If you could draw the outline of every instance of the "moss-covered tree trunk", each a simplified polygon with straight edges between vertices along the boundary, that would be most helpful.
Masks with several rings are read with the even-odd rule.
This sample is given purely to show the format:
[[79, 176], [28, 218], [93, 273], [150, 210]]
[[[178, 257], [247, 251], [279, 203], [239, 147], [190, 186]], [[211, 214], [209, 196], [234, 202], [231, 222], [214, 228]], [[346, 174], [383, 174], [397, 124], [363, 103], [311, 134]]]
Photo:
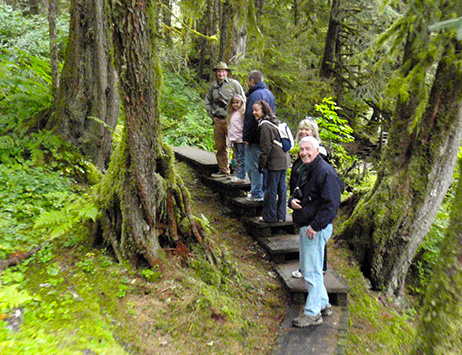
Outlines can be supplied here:
[[172, 150], [161, 141], [160, 126], [159, 101], [161, 86], [161, 72], [156, 41], [156, 21], [158, 17], [157, 3], [149, 0], [140, 0], [135, 2], [128, 0], [111, 1], [113, 20], [113, 40], [117, 67], [120, 73], [121, 95], [125, 112], [125, 130], [121, 141], [112, 158], [108, 171], [99, 187], [98, 196], [101, 213], [101, 230], [104, 238], [112, 247], [119, 260], [129, 260], [133, 263], [144, 260], [152, 266], [156, 264], [161, 250], [159, 238], [164, 237], [178, 244], [181, 225], [185, 232], [195, 236], [201, 242], [201, 237], [189, 210], [188, 194], [174, 171]]
[[[422, 55], [423, 48], [428, 45], [428, 34], [424, 25], [415, 24], [408, 38], [404, 56], [407, 60], [404, 69], [408, 78], [409, 91], [407, 99], [401, 94], [389, 133], [389, 140], [379, 169], [377, 182], [370, 193], [360, 201], [349, 220], [344, 226], [341, 237], [348, 241], [361, 265], [363, 271], [375, 287], [390, 293], [400, 294], [403, 290], [408, 269], [417, 249], [430, 227], [451, 182], [462, 135], [462, 118], [460, 114], [462, 99], [462, 68], [456, 63], [462, 58], [455, 42], [447, 39], [441, 42], [445, 51], [441, 57], [427, 101], [421, 98], [425, 88], [425, 69], [431, 66], [430, 58]], [[417, 114], [423, 108], [423, 115]], [[422, 64], [421, 57], [427, 60]]]
[[[460, 332], [462, 328], [462, 179], [459, 179], [450, 219], [450, 223], [446, 237], [443, 241], [438, 262], [435, 266], [434, 274], [426, 292], [423, 306], [420, 312], [421, 316], [420, 323], [417, 329], [417, 337], [413, 354], [433, 354], [437, 355], [458, 354], [462, 352], [462, 338]], [[462, 171], [462, 160], [459, 160], [459, 171]], [[462, 116], [462, 109], [458, 115]]]
[[110, 24], [106, 12], [107, 0], [72, 0], [71, 5], [70, 31], [67, 50], [59, 87], [51, 116], [47, 118], [45, 127], [53, 130], [69, 141], [75, 144], [85, 156], [89, 157], [96, 166], [101, 169], [107, 168], [111, 154], [112, 130], [116, 127], [119, 114], [120, 100], [117, 87], [117, 74], [114, 67], [112, 50], [112, 39], [110, 35]]

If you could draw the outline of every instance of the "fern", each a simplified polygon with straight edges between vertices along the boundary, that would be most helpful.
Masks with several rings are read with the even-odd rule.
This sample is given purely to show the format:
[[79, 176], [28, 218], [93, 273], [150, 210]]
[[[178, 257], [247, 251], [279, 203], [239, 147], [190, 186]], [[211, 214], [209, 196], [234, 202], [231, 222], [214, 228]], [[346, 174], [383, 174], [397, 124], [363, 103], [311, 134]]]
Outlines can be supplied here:
[[93, 203], [90, 197], [87, 195], [82, 196], [73, 194], [73, 196], [66, 192], [59, 194], [53, 194], [53, 197], [57, 198], [59, 203], [65, 203], [61, 209], [57, 210], [44, 211], [37, 217], [34, 223], [34, 228], [47, 234], [51, 240], [52, 239], [65, 234], [73, 229], [75, 225], [90, 220], [95, 221], [98, 213], [98, 209]]
[[12, 310], [29, 303], [34, 299], [26, 290], [18, 290], [19, 284], [13, 284], [0, 288], [0, 312], [3, 313]]

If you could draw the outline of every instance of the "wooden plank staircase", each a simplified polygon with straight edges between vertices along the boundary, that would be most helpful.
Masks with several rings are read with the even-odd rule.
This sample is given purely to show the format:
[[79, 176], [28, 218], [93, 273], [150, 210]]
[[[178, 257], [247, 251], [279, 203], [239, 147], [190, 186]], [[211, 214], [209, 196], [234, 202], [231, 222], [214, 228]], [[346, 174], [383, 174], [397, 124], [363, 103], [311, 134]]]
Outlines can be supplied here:
[[[293, 302], [297, 305], [304, 304], [307, 294], [305, 281], [301, 279], [296, 279], [291, 276], [291, 272], [298, 269], [299, 237], [294, 227], [291, 214], [287, 214], [287, 220], [283, 222], [271, 223], [262, 222], [258, 221], [262, 208], [262, 202], [254, 202], [246, 200], [246, 193], [250, 188], [250, 183], [238, 184], [232, 183], [228, 178], [211, 178], [211, 174], [218, 170], [215, 154], [191, 147], [174, 147], [173, 149], [178, 160], [187, 162], [195, 169], [203, 183], [210, 188], [220, 194], [223, 201], [241, 221], [249, 234], [265, 248], [271, 258], [276, 264], [275, 269], [291, 296]], [[332, 268], [328, 267], [324, 280], [329, 296], [331, 304], [335, 306], [346, 306], [349, 287], [341, 277]]]

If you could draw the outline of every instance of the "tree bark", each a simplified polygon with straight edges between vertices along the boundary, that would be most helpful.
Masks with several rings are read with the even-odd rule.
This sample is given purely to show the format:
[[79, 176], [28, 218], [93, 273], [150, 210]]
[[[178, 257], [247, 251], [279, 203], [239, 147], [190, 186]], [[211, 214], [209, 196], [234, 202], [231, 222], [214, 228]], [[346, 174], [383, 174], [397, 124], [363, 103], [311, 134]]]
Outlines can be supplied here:
[[[114, 153], [107, 173], [98, 188], [97, 197], [101, 213], [100, 221], [102, 236], [112, 247], [119, 260], [128, 260], [134, 264], [145, 262], [152, 266], [158, 263], [158, 259], [161, 252], [159, 238], [166, 239], [179, 247], [182, 243], [180, 237], [180, 233], [193, 235], [199, 242], [203, 242], [199, 227], [189, 210], [188, 193], [174, 170], [172, 150], [163, 141], [160, 131], [160, 105], [161, 75], [160, 62], [156, 40], [157, 27], [155, 22], [158, 17], [157, 3], [149, 0], [140, 0], [136, 2], [129, 0], [111, 1], [114, 28], [113, 39], [117, 67], [120, 73], [120, 82], [125, 114], [125, 128], [122, 140]], [[178, 228], [187, 224], [190, 228]]]
[[[426, 293], [423, 306], [420, 312], [422, 316], [416, 332], [417, 336], [412, 354], [453, 354], [460, 353], [462, 346], [462, 338], [459, 333], [462, 328], [462, 223], [462, 179], [459, 180], [451, 212], [450, 223], [446, 236], [442, 244], [440, 255]], [[459, 171], [462, 171], [462, 159], [459, 159]], [[459, 116], [462, 116], [462, 105], [459, 111]]]
[[[417, 250], [434, 219], [441, 203], [452, 181], [452, 177], [462, 136], [462, 118], [459, 112], [462, 100], [462, 69], [455, 64], [461, 57], [459, 52], [455, 51], [454, 42], [449, 42], [445, 54], [439, 63], [425, 111], [416, 126], [413, 119], [420, 103], [419, 94], [423, 89], [425, 73], [416, 76], [410, 85], [409, 100], [399, 100], [391, 128], [388, 134], [389, 140], [383, 156], [376, 183], [370, 194], [359, 203], [350, 219], [344, 226], [342, 238], [346, 239], [353, 250], [366, 276], [371, 278], [373, 286], [390, 294], [403, 294], [405, 279], [410, 264]], [[419, 56], [419, 48], [414, 37], [420, 30], [416, 24], [413, 34], [409, 36], [405, 51], [405, 58], [409, 58], [406, 69], [408, 73], [416, 69]], [[425, 45], [425, 37], [420, 44]]]
[[48, 7], [48, 19], [49, 27], [50, 49], [50, 57], [52, 76], [52, 89], [53, 97], [56, 97], [57, 90], [59, 86], [59, 71], [58, 48], [57, 42], [56, 23], [56, 0], [49, 0]]
[[46, 125], [46, 129], [53, 129], [64, 138], [76, 145], [85, 156], [89, 157], [99, 169], [107, 168], [111, 154], [112, 130], [116, 127], [118, 119], [120, 102], [117, 86], [117, 74], [114, 68], [112, 52], [112, 40], [108, 37], [111, 25], [107, 20], [105, 0], [72, 0], [71, 7], [70, 32], [68, 45], [60, 85], [54, 105], [54, 113]]
[[225, 0], [220, 3], [220, 12], [219, 10], [220, 17], [220, 38], [219, 53], [218, 57], [220, 61], [230, 62], [228, 61], [233, 55], [233, 31], [232, 16], [230, 19], [230, 14], [232, 14], [232, 8], [229, 0]]
[[332, 0], [328, 29], [326, 36], [323, 56], [320, 68], [320, 72], [322, 77], [329, 78], [332, 76], [336, 60], [335, 58], [340, 49], [338, 47], [338, 37], [340, 33], [341, 25], [339, 18], [339, 13], [341, 4], [341, 0]]
[[[219, 15], [218, 17], [219, 11], [219, 0], [210, 0], [213, 7], [209, 10], [208, 19], [210, 26], [210, 34], [218, 34], [219, 22]], [[210, 61], [209, 60], [210, 69], [212, 69], [219, 59], [218, 56], [218, 52], [217, 43], [209, 41], [209, 45]], [[209, 79], [214, 80], [216, 75], [209, 69]]]
[[39, 13], [39, 9], [38, 0], [29, 0], [29, 14], [32, 15], [37, 15]]

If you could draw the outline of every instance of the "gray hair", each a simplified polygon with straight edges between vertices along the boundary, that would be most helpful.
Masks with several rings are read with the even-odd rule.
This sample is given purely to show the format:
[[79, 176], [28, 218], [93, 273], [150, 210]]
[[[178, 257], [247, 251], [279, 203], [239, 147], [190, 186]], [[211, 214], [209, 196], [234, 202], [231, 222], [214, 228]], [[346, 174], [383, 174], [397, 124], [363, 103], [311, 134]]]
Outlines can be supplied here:
[[310, 143], [315, 150], [319, 150], [320, 144], [318, 140], [315, 137], [311, 136], [306, 136], [302, 138], [299, 143], [301, 146], [301, 143]]

